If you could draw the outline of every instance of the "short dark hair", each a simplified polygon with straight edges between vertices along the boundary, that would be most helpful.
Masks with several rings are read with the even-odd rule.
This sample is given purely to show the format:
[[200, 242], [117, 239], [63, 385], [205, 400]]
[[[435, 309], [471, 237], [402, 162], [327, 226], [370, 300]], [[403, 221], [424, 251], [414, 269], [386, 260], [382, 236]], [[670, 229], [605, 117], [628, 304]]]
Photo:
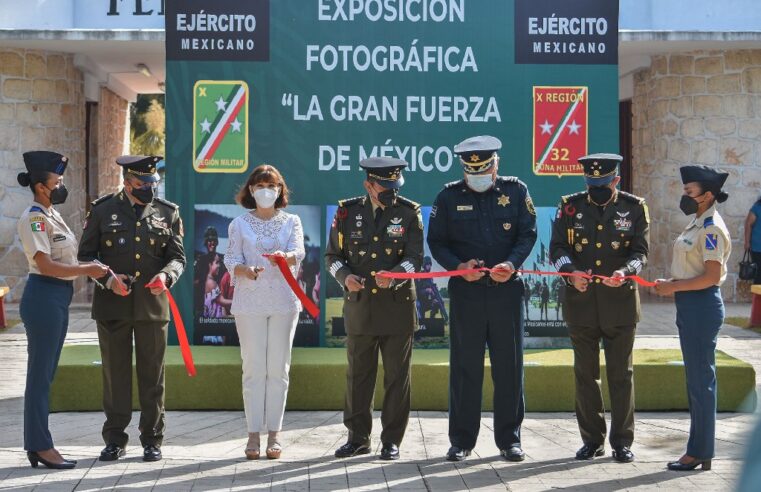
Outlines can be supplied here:
[[245, 183], [236, 194], [236, 202], [245, 208], [252, 209], [256, 209], [256, 202], [249, 190], [250, 187], [262, 182], [273, 183], [281, 187], [281, 191], [275, 203], [275, 208], [285, 208], [288, 204], [290, 192], [281, 173], [273, 166], [267, 164], [261, 164], [252, 171]]

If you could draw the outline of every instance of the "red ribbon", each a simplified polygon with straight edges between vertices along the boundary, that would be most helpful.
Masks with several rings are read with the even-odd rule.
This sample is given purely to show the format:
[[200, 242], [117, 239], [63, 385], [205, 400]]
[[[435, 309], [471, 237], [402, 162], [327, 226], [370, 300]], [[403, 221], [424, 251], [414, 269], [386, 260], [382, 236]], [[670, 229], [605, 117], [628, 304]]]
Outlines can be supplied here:
[[[401, 273], [384, 272], [376, 274], [379, 277], [397, 279], [423, 279], [459, 276], [480, 272], [489, 273], [493, 271], [505, 271], [504, 269], [480, 268], [468, 269], [435, 272]], [[652, 287], [657, 284], [642, 278], [637, 275], [630, 275], [622, 277], [610, 277], [596, 274], [576, 273], [559, 272], [532, 270], [522, 270], [518, 269], [517, 273], [551, 276], [561, 276], [566, 277], [577, 276], [588, 279], [600, 278], [601, 279], [629, 280], [630, 279], [645, 287]]]
[[196, 375], [196, 370], [183, 321], [176, 303], [172, 295], [163, 282], [157, 278], [144, 286], [149, 289], [156, 288], [160, 288], [167, 296], [175, 327], [184, 363], [189, 376], [192, 377]]
[[313, 318], [317, 319], [319, 316], [319, 309], [309, 297], [305, 294], [292, 274], [288, 265], [285, 257], [266, 254], [262, 255], [266, 258], [274, 259], [281, 273], [291, 289], [296, 295], [304, 307]]

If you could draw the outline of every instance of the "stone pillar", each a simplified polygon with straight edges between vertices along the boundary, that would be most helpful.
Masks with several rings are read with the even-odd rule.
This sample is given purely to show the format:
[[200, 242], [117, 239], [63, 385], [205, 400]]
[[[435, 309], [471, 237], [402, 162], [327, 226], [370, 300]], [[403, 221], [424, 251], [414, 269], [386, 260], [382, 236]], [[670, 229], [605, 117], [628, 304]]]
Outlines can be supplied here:
[[[64, 178], [69, 192], [67, 202], [57, 207], [75, 233], [81, 230], [86, 201], [84, 148], [85, 144], [84, 119], [83, 75], [74, 65], [72, 55], [59, 53], [5, 48], [0, 47], [0, 283], [8, 285], [11, 289], [8, 299], [15, 302], [20, 299], [28, 270], [27, 263], [16, 233], [17, 220], [33, 198], [30, 189], [21, 189], [16, 180], [16, 175], [25, 170], [21, 153], [31, 150], [50, 150], [59, 152], [71, 158]], [[81, 280], [75, 285], [80, 293], [85, 281]]]
[[645, 274], [652, 278], [669, 276], [673, 242], [688, 221], [677, 206], [682, 190], [678, 167], [688, 164], [703, 164], [723, 168], [730, 173], [725, 190], [731, 195], [728, 201], [718, 206], [732, 237], [732, 253], [728, 278], [722, 289], [725, 300], [733, 301], [747, 299], [747, 284], [737, 279], [737, 265], [743, 252], [743, 223], [748, 210], [761, 193], [761, 49], [680, 53], [653, 57], [649, 68], [634, 74], [633, 125], [633, 192], [647, 199], [651, 213], [650, 262]]

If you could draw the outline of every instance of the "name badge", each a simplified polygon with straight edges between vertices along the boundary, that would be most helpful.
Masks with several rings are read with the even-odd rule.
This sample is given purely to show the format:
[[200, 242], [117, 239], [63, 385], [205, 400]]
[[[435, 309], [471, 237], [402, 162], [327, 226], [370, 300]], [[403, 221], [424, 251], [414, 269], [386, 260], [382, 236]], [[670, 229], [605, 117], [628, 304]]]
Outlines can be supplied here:
[[58, 242], [66, 240], [66, 236], [62, 234], [57, 234], [53, 236], [52, 241], [54, 242]]
[[471, 205], [458, 205], [457, 207], [457, 211], [471, 211], [473, 210], [473, 206]]

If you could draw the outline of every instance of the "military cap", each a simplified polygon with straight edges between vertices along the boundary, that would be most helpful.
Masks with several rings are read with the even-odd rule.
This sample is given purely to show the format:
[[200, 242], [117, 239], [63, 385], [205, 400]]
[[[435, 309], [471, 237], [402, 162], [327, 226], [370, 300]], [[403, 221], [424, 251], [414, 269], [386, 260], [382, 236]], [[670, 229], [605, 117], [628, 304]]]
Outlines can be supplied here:
[[26, 168], [29, 173], [37, 173], [48, 172], [63, 175], [68, 163], [68, 158], [58, 153], [49, 151], [31, 151], [23, 153], [23, 158]]
[[720, 169], [716, 169], [703, 165], [688, 165], [680, 167], [680, 172], [683, 184], [694, 182], [699, 182], [709, 191], [720, 191], [730, 174]]
[[208, 226], [205, 231], [204, 234], [204, 240], [206, 241], [215, 240], [213, 241], [218, 241], [218, 232], [216, 228], [212, 226]]
[[125, 172], [134, 176], [145, 182], [157, 182], [160, 178], [156, 171], [158, 162], [164, 158], [160, 156], [127, 155], [116, 158], [116, 163], [124, 168]]
[[609, 184], [616, 177], [618, 172], [617, 168], [624, 158], [618, 154], [600, 153], [595, 153], [579, 158], [578, 161], [583, 167], [584, 175], [586, 183], [591, 186], [603, 186]]
[[386, 188], [395, 189], [399, 189], [404, 183], [404, 179], [402, 175], [402, 170], [408, 166], [407, 162], [401, 159], [386, 157], [371, 157], [361, 161], [360, 165], [367, 173], [367, 178], [369, 181], [376, 182]]
[[475, 136], [467, 139], [461, 142], [454, 147], [454, 152], [458, 154], [465, 174], [477, 174], [485, 172], [489, 170], [494, 166], [497, 156], [496, 151], [502, 148], [502, 143], [498, 138], [491, 136]]

